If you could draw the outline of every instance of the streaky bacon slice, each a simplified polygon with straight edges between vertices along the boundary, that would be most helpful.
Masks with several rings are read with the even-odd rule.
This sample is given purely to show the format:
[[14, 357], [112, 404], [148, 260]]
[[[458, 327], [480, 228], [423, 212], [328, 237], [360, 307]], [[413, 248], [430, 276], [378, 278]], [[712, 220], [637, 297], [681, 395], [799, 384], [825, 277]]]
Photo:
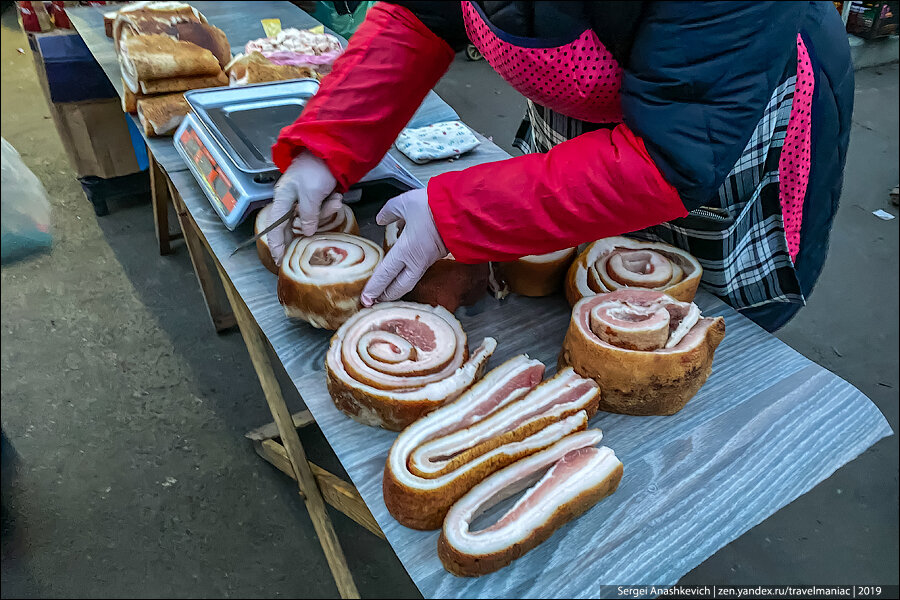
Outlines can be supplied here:
[[465, 333], [456, 318], [443, 308], [405, 302], [379, 303], [357, 313], [348, 319], [333, 336], [325, 361], [328, 388], [337, 408], [361, 423], [393, 430], [400, 430], [428, 412], [455, 399], [481, 377], [486, 362], [496, 347], [494, 338], [486, 338], [470, 357]]
[[[593, 447], [603, 439], [600, 430], [587, 430], [566, 436], [551, 446], [494, 473], [475, 486], [454, 504], [446, 516], [438, 544], [438, 554], [444, 566], [449, 572], [462, 576], [479, 576], [498, 570], [530, 551], [548, 538], [562, 525], [584, 513], [600, 500], [615, 491], [623, 474], [623, 465], [609, 447]], [[527, 488], [526, 492], [492, 525], [477, 531], [472, 529], [472, 523], [480, 515], [503, 500]]]
[[539, 385], [544, 365], [521, 354], [493, 370], [457, 400], [427, 415], [402, 432], [392, 446], [386, 463], [383, 487], [385, 503], [390, 513], [403, 525], [418, 529], [437, 529], [453, 502], [487, 475], [521, 458], [548, 446], [568, 434], [586, 428], [588, 420], [595, 413], [600, 396], [595, 382], [577, 376], [572, 369], [566, 369]]

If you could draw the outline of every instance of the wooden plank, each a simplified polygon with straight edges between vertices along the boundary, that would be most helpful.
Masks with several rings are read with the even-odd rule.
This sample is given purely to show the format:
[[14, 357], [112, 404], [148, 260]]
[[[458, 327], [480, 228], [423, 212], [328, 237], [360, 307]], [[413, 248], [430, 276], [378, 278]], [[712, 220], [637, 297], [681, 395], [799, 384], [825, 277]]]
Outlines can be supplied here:
[[193, 267], [194, 273], [196, 277], [206, 304], [207, 311], [216, 332], [222, 332], [236, 325], [236, 320], [224, 292], [221, 282], [210, 266], [210, 259], [207, 254], [196, 227], [176, 190], [168, 184], [169, 194], [175, 207], [177, 216]]
[[265, 339], [246, 306], [220, 267], [220, 275], [256, 372], [292, 466], [312, 522], [326, 557], [339, 592], [342, 598], [359, 598], [359, 594], [350, 572], [343, 552], [326, 510], [324, 501], [308, 462], [269, 359]]
[[171, 252], [168, 218], [169, 190], [166, 173], [156, 161], [150, 148], [148, 146], [148, 153], [151, 189], [151, 200], [153, 211], [155, 232], [158, 242], [159, 255], [165, 255]]
[[[384, 535], [371, 513], [354, 486], [339, 477], [311, 462], [309, 464], [323, 497], [327, 503], [379, 537], [385, 539]], [[254, 441], [254, 448], [258, 454], [292, 479], [295, 477], [290, 461], [283, 446], [271, 439]]]
[[[245, 434], [246, 438], [256, 441], [268, 440], [279, 436], [277, 425], [275, 422], [271, 422], [250, 431]], [[299, 429], [315, 423], [311, 413], [307, 410], [295, 412], [292, 416], [294, 427]]]

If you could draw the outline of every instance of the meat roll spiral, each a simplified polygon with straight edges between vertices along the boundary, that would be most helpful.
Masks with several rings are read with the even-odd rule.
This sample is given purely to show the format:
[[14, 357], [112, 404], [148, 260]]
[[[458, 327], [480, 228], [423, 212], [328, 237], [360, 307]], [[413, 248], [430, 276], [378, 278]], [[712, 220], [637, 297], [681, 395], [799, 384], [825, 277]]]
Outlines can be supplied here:
[[577, 257], [568, 271], [566, 285], [566, 296], [571, 306], [585, 296], [611, 292], [624, 288], [640, 288], [664, 292], [679, 301], [689, 302], [693, 300], [702, 275], [702, 269], [697, 259], [681, 249], [662, 243], [647, 242], [624, 237], [610, 237], [593, 242]]
[[327, 233], [295, 239], [288, 247], [278, 275], [277, 294], [287, 316], [305, 320], [315, 327], [334, 330], [361, 308], [359, 297], [365, 284], [383, 255], [381, 249], [374, 243], [364, 238], [341, 233]]
[[486, 338], [470, 358], [468, 352], [466, 336], [456, 318], [443, 308], [405, 302], [379, 303], [350, 317], [333, 336], [325, 361], [328, 389], [337, 408], [359, 422], [392, 430], [400, 430], [428, 412], [456, 398], [479, 378], [486, 362], [496, 346], [494, 338]]
[[559, 360], [560, 366], [571, 366], [580, 375], [594, 379], [602, 390], [600, 410], [635, 415], [671, 415], [681, 410], [703, 385], [710, 374], [715, 350], [725, 335], [725, 325], [722, 317], [703, 318], [696, 304], [676, 301], [662, 292], [634, 289], [625, 289], [614, 292], [583, 298], [575, 306]]
[[[337, 232], [358, 235], [359, 229], [354, 213], [348, 205], [344, 204], [338, 212], [319, 222], [318, 233]], [[278, 269], [272, 257], [266, 234], [256, 240], [257, 252], [261, 262], [268, 270], [277, 275]], [[257, 235], [271, 224], [271, 214], [272, 206], [271, 202], [258, 211], [254, 224], [254, 234]], [[299, 230], [292, 228], [293, 237], [300, 237], [301, 234]]]

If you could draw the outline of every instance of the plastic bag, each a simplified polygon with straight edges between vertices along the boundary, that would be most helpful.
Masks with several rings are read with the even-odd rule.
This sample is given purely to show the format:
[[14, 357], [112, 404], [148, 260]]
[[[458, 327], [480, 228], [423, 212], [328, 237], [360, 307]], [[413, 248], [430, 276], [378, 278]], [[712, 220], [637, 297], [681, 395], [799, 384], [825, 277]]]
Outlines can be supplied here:
[[36, 252], [47, 250], [51, 246], [52, 238], [50, 231], [51, 206], [44, 188], [39, 180], [24, 163], [15, 148], [4, 138], [0, 138], [2, 145], [2, 197], [0, 197], [0, 262], [7, 264], [19, 260]]
[[318, 21], [336, 33], [347, 39], [349, 39], [363, 21], [369, 8], [376, 3], [373, 1], [367, 1], [359, 2], [357, 7], [353, 12], [345, 14], [339, 14], [334, 6], [334, 2], [318, 1], [312, 16]]

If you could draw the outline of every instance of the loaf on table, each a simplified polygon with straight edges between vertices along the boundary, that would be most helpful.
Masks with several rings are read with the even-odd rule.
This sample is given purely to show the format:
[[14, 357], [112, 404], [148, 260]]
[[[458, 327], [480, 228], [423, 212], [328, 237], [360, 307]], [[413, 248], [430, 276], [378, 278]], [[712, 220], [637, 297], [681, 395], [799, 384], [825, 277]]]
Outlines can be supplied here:
[[182, 93], [143, 97], [137, 101], [137, 113], [145, 134], [149, 136], [156, 136], [171, 135], [181, 123], [183, 119], [190, 111], [190, 106]]
[[187, 77], [216, 76], [221, 72], [221, 67], [215, 55], [208, 50], [190, 42], [178, 41], [167, 35], [149, 34], [128, 36], [121, 45], [118, 57], [123, 79], [131, 90], [135, 92], [140, 91], [140, 81]]
[[524, 256], [515, 261], [508, 262], [494, 263], [494, 267], [501, 282], [505, 283], [510, 291], [520, 295], [532, 297], [543, 297], [554, 293], [562, 289], [563, 281], [567, 271], [575, 256], [576, 248], [569, 248], [547, 254]]

